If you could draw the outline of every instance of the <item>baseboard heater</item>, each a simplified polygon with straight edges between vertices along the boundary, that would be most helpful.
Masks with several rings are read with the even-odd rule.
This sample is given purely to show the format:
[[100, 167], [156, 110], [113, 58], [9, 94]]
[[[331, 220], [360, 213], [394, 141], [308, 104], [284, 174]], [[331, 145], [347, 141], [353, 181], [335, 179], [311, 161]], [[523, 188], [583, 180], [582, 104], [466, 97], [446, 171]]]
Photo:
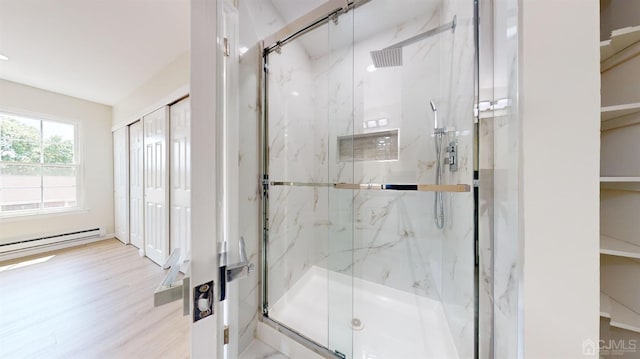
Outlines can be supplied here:
[[51, 235], [47, 235], [35, 238], [15, 241], [13, 242], [0, 244], [0, 253], [8, 252], [25, 249], [29, 249], [37, 247], [66, 242], [100, 237], [104, 235], [102, 228], [92, 228], [90, 229], [80, 230], [71, 232]]

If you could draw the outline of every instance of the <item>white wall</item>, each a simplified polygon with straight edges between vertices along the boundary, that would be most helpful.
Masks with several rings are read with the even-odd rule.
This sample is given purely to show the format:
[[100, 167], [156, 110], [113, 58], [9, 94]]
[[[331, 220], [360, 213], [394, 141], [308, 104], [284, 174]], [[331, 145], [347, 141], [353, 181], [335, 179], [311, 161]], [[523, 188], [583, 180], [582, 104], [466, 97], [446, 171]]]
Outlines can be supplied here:
[[189, 93], [190, 57], [189, 52], [185, 52], [173, 61], [147, 81], [113, 106], [113, 119], [112, 128], [116, 129], [120, 127], [131, 123], [158, 108], [173, 102]]
[[112, 234], [114, 230], [113, 207], [113, 168], [112, 164], [111, 107], [104, 105], [43, 90], [0, 79], [0, 109], [14, 113], [35, 116], [45, 119], [68, 120], [78, 125], [80, 153], [83, 167], [83, 187], [85, 211], [71, 213], [4, 219], [0, 221], [0, 243], [8, 243], [17, 238], [27, 239], [39, 234], [53, 234], [96, 227], [104, 227], [107, 234]]
[[522, 289], [524, 346], [522, 354], [527, 358], [574, 358], [583, 356], [583, 341], [589, 339], [597, 343], [599, 332], [599, 131], [600, 82], [599, 61], [599, 3], [595, 1], [571, 0], [521, 0], [519, 29], [519, 99], [522, 128], [521, 136], [522, 152], [520, 171], [521, 218], [523, 239], [523, 285]]

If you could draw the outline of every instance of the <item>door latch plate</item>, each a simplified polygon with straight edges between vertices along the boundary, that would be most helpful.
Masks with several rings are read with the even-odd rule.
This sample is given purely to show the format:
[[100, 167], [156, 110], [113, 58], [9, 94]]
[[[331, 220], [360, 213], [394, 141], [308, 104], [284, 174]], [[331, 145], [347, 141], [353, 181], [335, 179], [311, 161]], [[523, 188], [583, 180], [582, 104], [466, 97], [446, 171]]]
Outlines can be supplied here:
[[193, 287], [193, 322], [196, 322], [209, 316], [213, 315], [213, 304], [214, 300], [213, 295], [213, 281], [212, 281]]

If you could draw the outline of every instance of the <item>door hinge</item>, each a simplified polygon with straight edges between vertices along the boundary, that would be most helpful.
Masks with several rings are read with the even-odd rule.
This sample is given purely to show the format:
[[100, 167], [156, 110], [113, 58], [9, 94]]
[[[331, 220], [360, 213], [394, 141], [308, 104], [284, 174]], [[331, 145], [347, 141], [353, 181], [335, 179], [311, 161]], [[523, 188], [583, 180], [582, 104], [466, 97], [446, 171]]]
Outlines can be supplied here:
[[228, 326], [224, 326], [224, 335], [223, 333], [224, 339], [224, 345], [229, 344], [229, 328]]

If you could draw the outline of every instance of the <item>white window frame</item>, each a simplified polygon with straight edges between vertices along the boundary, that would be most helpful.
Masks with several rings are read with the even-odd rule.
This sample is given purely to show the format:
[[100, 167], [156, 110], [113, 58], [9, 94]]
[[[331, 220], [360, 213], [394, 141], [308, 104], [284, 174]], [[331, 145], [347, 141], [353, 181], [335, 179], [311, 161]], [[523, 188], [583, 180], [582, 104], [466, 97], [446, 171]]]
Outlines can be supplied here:
[[[44, 188], [42, 171], [40, 177], [40, 188], [41, 194], [40, 207], [36, 209], [21, 210], [9, 211], [3, 212], [0, 206], [0, 220], [5, 220], [23, 217], [40, 216], [54, 214], [62, 214], [72, 212], [84, 211], [84, 194], [83, 190], [84, 186], [83, 177], [82, 154], [80, 150], [80, 135], [81, 127], [78, 122], [55, 118], [46, 115], [23, 113], [4, 110], [0, 108], [0, 114], [10, 117], [17, 117], [40, 121], [41, 158], [39, 163], [8, 162], [4, 162], [0, 160], [0, 164], [14, 164], [21, 165], [38, 166], [42, 169], [46, 167], [74, 167], [75, 171], [75, 176], [76, 202], [75, 206], [70, 207], [44, 208]], [[70, 164], [44, 164], [43, 122], [51, 122], [74, 126], [74, 163]]]

